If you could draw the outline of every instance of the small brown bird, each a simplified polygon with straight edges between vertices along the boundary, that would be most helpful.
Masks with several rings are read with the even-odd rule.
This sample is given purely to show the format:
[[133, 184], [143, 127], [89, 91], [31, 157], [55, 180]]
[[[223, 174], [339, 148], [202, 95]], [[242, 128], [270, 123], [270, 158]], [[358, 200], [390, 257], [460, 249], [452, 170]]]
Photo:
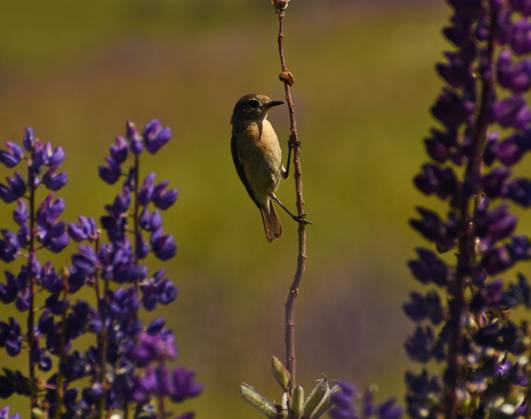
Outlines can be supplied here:
[[267, 119], [268, 111], [273, 107], [284, 103], [280, 101], [272, 101], [268, 96], [256, 94], [247, 94], [238, 100], [235, 106], [231, 120], [232, 128], [231, 150], [234, 163], [238, 174], [248, 193], [261, 212], [265, 232], [268, 242], [279, 238], [282, 233], [282, 227], [272, 202], [274, 200], [287, 210], [276, 197], [275, 193], [281, 176], [288, 176], [282, 164], [282, 151], [276, 134], [271, 124]]

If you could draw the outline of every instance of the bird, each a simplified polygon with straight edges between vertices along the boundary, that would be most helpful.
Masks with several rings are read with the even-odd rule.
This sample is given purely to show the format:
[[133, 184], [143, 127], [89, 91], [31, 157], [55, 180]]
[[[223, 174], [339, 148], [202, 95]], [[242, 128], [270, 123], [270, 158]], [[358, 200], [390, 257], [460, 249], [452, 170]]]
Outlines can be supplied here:
[[284, 104], [279, 100], [272, 100], [266, 95], [251, 93], [243, 96], [236, 102], [231, 119], [232, 130], [231, 145], [232, 156], [237, 173], [252, 200], [260, 211], [267, 240], [271, 242], [281, 237], [282, 233], [282, 226], [273, 205], [273, 200], [277, 202], [284, 210], [288, 211], [275, 195], [281, 177], [287, 177], [287, 172], [282, 163], [282, 151], [275, 130], [267, 118], [270, 108]]

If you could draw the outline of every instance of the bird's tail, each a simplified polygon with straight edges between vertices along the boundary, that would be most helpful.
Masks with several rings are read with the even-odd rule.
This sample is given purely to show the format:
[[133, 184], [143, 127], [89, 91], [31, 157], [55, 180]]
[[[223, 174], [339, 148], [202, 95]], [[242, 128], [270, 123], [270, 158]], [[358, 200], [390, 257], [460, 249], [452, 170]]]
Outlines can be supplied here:
[[281, 236], [282, 232], [282, 227], [280, 222], [278, 218], [273, 205], [271, 201], [268, 201], [267, 208], [260, 208], [261, 213], [265, 232], [267, 240], [271, 242], [277, 239]]

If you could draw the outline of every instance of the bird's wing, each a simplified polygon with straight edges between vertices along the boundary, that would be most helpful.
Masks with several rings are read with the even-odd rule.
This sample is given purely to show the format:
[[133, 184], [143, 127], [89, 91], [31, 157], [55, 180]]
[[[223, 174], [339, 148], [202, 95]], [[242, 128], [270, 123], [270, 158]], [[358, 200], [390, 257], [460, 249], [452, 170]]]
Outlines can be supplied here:
[[247, 180], [244, 169], [239, 157], [237, 148], [236, 139], [234, 134], [231, 139], [231, 148], [233, 161], [236, 168], [237, 172], [249, 195], [258, 208], [260, 209], [260, 205], [257, 200]]

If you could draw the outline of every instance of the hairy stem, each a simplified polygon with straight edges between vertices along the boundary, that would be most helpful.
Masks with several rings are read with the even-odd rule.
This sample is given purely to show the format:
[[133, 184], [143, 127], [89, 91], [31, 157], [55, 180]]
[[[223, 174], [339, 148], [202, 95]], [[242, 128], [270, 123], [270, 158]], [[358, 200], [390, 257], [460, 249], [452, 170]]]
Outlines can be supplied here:
[[489, 102], [494, 92], [494, 58], [496, 23], [497, 17], [495, 11], [491, 9], [489, 37], [487, 43], [487, 67], [486, 74], [481, 83], [481, 96], [479, 112], [476, 120], [472, 142], [472, 148], [469, 156], [464, 179], [460, 194], [459, 211], [459, 221], [461, 228], [456, 276], [449, 288], [449, 292], [452, 298], [450, 305], [450, 339], [448, 351], [448, 371], [446, 383], [444, 409], [446, 419], [453, 419], [457, 417], [459, 408], [459, 402], [457, 390], [462, 379], [460, 371], [460, 355], [463, 336], [463, 317], [467, 309], [467, 303], [465, 295], [466, 278], [473, 274], [476, 266], [476, 256], [475, 245], [476, 237], [474, 213], [473, 203], [478, 202], [481, 191], [481, 166], [489, 122], [488, 117], [489, 109]]
[[278, 48], [282, 72], [280, 78], [284, 85], [286, 101], [288, 106], [290, 121], [290, 128], [289, 145], [293, 150], [293, 158], [297, 213], [300, 219], [298, 227], [298, 253], [296, 265], [296, 269], [285, 306], [285, 341], [287, 368], [291, 376], [287, 394], [291, 395], [296, 383], [296, 354], [295, 331], [295, 305], [306, 264], [306, 252], [307, 242], [306, 225], [304, 221], [304, 206], [300, 148], [300, 142], [298, 136], [294, 102], [291, 91], [292, 77], [288, 69], [285, 56], [284, 45], [284, 25], [286, 14], [285, 10], [277, 10], [279, 26], [278, 27]]

